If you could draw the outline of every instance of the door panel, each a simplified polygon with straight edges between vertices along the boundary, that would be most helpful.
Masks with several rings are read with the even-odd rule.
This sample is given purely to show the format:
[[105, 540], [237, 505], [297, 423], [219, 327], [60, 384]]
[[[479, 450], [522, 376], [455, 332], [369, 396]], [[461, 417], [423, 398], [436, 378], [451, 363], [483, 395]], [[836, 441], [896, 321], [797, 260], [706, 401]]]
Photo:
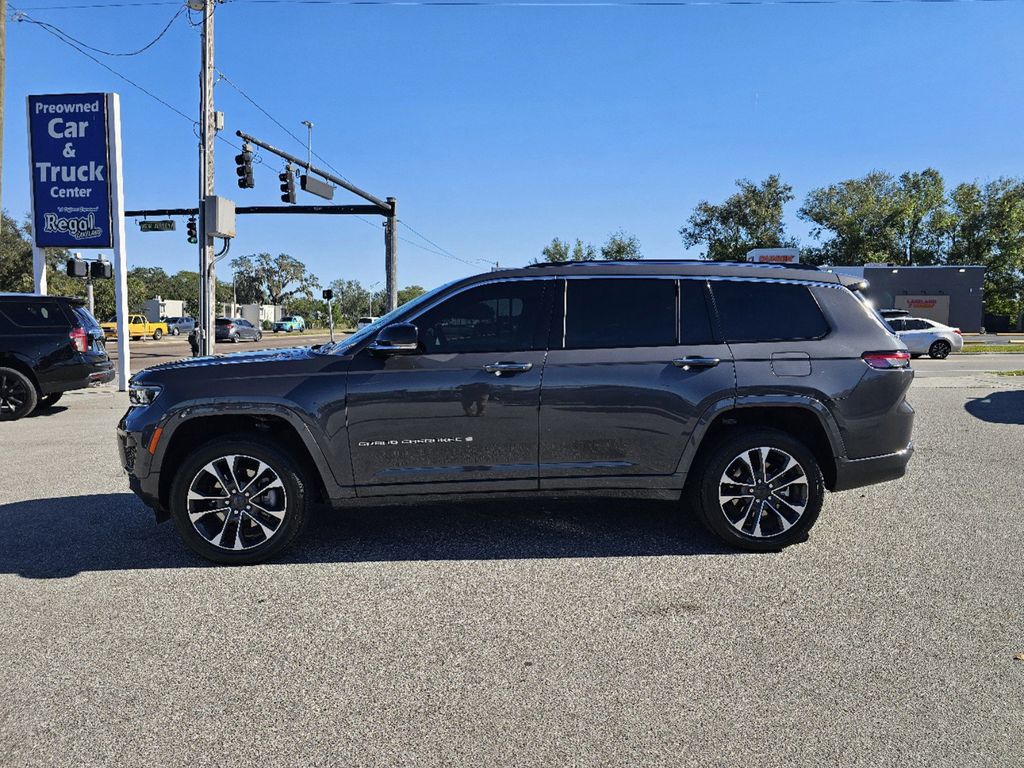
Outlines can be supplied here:
[[[733, 391], [735, 379], [732, 361], [724, 344], [629, 349], [589, 350], [551, 350], [545, 368], [541, 412], [541, 441], [540, 472], [542, 488], [603, 487], [675, 487], [679, 482], [676, 473], [683, 449], [701, 414], [714, 402]], [[684, 370], [671, 362], [686, 356], [717, 358], [721, 361], [715, 367]]]
[[[735, 376], [729, 348], [717, 340], [710, 318], [704, 281], [649, 278], [569, 279], [565, 284], [564, 337], [554, 340], [545, 365], [541, 407], [540, 467], [542, 489], [586, 487], [679, 487], [683, 480], [677, 473], [682, 451], [700, 416], [713, 403], [734, 393]], [[615, 345], [601, 348], [602, 339]]]
[[488, 490], [535, 490], [537, 486], [537, 438], [540, 385], [546, 355], [539, 340], [547, 337], [547, 319], [541, 282], [508, 280], [477, 286], [449, 297], [410, 320], [418, 327], [421, 353], [377, 358], [366, 349], [354, 358], [348, 384], [348, 435], [357, 492], [361, 495]]

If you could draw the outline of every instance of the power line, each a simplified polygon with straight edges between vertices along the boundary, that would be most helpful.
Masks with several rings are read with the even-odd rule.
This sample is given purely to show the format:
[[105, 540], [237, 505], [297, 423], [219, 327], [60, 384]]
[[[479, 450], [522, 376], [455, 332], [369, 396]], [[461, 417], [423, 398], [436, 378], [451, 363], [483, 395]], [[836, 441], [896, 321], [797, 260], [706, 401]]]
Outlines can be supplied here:
[[92, 46], [76, 38], [57, 26], [25, 16], [19, 19], [40, 26], [66, 42], [73, 43], [80, 48], [103, 55], [113, 57], [132, 57], [142, 54], [151, 48], [164, 37], [174, 23], [187, 9], [187, 5], [182, 5], [158, 34], [148, 43], [139, 49], [128, 52], [112, 52]]
[[104, 9], [109, 8], [144, 7], [169, 6], [176, 6], [180, 4], [177, 0], [154, 0], [150, 1], [128, 2], [93, 3], [70, 4], [39, 6], [29, 6], [23, 9], [29, 11], [52, 10]]
[[793, 6], [845, 5], [932, 4], [970, 4], [1020, 2], [1020, 0], [582, 0], [578, 3], [566, 0], [344, 0], [223, 0], [227, 3], [281, 5], [377, 6], [442, 7], [449, 8], [460, 7], [558, 8], [645, 7], [770, 6], [774, 5]]
[[20, 10], [12, 7], [18, 14], [18, 21], [27, 22], [38, 25], [42, 29], [49, 34], [91, 60], [125, 82], [137, 89], [175, 113], [194, 124], [195, 122], [191, 117], [151, 91], [97, 58], [74, 42], [51, 29], [51, 25], [35, 20]]

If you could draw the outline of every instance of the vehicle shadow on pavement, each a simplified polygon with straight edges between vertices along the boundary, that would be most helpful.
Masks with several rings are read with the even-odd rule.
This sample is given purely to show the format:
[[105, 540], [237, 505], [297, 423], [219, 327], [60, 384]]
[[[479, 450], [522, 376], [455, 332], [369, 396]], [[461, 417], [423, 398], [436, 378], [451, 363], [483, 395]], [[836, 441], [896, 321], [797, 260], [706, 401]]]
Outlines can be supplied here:
[[[271, 562], [277, 564], [294, 563], [654, 556], [738, 554], [711, 537], [681, 504], [628, 499], [506, 500], [357, 507], [341, 510], [316, 508], [303, 536], [291, 549]], [[160, 568], [189, 568], [210, 565], [184, 548], [171, 523], [156, 525], [152, 513], [131, 493], [118, 493], [39, 499], [0, 505], [0, 572], [36, 579], [66, 578], [81, 572]]]
[[1024, 390], [1005, 390], [994, 392], [983, 398], [977, 398], [967, 401], [964, 407], [967, 412], [977, 418], [987, 422], [1007, 424], [1024, 424]]

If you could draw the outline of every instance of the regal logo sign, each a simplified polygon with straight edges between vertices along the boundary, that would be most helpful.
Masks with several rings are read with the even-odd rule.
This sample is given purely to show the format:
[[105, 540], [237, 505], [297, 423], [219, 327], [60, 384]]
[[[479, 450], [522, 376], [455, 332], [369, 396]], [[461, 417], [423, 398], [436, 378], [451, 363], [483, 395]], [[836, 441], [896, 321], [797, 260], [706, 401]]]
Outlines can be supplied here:
[[89, 94], [42, 95], [28, 96], [28, 108], [35, 242], [38, 247], [112, 248], [111, 195], [105, 94]]

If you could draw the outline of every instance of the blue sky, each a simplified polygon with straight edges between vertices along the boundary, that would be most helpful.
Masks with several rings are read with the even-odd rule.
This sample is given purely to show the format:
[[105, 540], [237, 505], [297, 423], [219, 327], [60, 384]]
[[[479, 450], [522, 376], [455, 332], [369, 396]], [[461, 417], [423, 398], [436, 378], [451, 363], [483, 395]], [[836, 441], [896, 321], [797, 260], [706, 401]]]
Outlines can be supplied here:
[[[499, 263], [511, 266], [533, 259], [553, 236], [601, 242], [619, 227], [637, 235], [647, 258], [682, 256], [678, 228], [701, 198], [719, 200], [731, 192], [736, 178], [780, 173], [798, 195], [787, 211], [791, 231], [807, 236], [795, 210], [808, 189], [877, 168], [895, 172], [934, 166], [952, 182], [1023, 174], [1024, 2], [997, 3], [515, 8], [224, 4], [217, 14], [217, 65], [228, 77], [301, 138], [304, 118], [315, 121], [314, 148], [355, 183], [382, 197], [397, 196], [401, 220], [469, 264], [399, 242], [399, 283], [429, 286]], [[121, 93], [128, 208], [194, 205], [197, 186], [196, 141], [191, 124], [34, 26], [9, 24], [2, 205], [18, 217], [29, 211], [24, 99], [30, 93], [114, 90]], [[324, 282], [340, 277], [372, 283], [383, 278], [383, 228], [347, 217], [243, 217], [231, 253], [286, 252], [305, 261]], [[197, 112], [199, 36], [182, 17], [153, 49], [137, 58], [100, 58], [188, 114]], [[149, 41], [176, 11], [175, 6], [33, 11], [58, 0], [12, 3], [93, 46], [123, 52]], [[144, 235], [128, 222], [129, 264], [195, 270], [198, 256], [182, 231]], [[304, 149], [222, 81], [216, 88], [217, 107], [226, 113], [228, 139], [239, 127], [301, 155]], [[217, 191], [243, 204], [276, 204], [278, 163], [256, 171], [256, 190], [236, 188], [232, 148], [218, 143]], [[404, 228], [400, 235], [431, 247]]]

